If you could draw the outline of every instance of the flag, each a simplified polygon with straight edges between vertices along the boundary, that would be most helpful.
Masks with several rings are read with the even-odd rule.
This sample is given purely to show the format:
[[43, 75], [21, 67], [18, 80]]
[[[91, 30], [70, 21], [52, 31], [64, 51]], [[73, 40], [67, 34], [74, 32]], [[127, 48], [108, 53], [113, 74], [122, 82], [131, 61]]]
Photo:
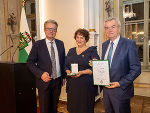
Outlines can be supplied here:
[[24, 7], [24, 3], [23, 5], [21, 14], [20, 25], [20, 36], [19, 51], [19, 55], [18, 62], [25, 63], [26, 62], [30, 51], [32, 47], [32, 38], [31, 38], [29, 29], [26, 16]]

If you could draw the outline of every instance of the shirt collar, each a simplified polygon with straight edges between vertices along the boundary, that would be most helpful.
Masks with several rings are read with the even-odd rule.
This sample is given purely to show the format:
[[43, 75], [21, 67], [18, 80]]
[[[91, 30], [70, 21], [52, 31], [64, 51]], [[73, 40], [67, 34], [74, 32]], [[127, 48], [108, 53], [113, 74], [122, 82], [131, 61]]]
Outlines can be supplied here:
[[[46, 43], [50, 43], [51, 41], [46, 38], [45, 37]], [[55, 39], [51, 42], [55, 43]]]
[[[117, 37], [113, 42], [116, 47], [118, 43], [120, 38], [120, 35], [118, 36]], [[110, 41], [110, 45], [112, 42], [113, 41]]]

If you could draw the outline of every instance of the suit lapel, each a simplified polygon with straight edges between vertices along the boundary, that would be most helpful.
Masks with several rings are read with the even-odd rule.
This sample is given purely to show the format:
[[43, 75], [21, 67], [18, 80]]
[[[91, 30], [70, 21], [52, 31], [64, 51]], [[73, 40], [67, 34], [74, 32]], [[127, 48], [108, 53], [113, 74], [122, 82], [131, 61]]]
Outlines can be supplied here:
[[[49, 59], [49, 60], [51, 64], [51, 60], [49, 52], [46, 44], [46, 40], [44, 38], [43, 41], [41, 45], [42, 45], [45, 53], [45, 59], [48, 59]], [[48, 58], [46, 58], [46, 57], [47, 57]]]

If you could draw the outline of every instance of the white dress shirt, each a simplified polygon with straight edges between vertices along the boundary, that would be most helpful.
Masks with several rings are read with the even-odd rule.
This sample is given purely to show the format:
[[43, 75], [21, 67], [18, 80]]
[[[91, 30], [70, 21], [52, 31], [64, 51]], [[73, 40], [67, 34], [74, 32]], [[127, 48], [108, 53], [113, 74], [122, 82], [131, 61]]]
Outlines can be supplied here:
[[[56, 46], [55, 39], [53, 41], [52, 40], [53, 44], [55, 55], [56, 66], [56, 70], [57, 78], [61, 76], [60, 65], [59, 60], [58, 51]], [[46, 44], [51, 58], [51, 43], [50, 44], [51, 40], [50, 42], [46, 37], [45, 41], [46, 39]]]
[[[120, 36], [119, 36], [112, 42], [114, 43], [113, 46], [113, 51], [112, 52], [110, 65], [111, 67], [111, 63], [116, 49], [120, 38]], [[113, 41], [110, 41], [109, 45], [106, 52], [104, 59], [107, 60], [108, 53], [111, 46], [111, 42]]]

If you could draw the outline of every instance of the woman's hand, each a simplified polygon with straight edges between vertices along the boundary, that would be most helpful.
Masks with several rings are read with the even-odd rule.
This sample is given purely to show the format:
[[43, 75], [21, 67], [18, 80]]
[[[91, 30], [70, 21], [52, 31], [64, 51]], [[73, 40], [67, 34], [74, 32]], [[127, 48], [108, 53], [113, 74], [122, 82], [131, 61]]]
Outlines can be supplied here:
[[70, 76], [73, 78], [77, 78], [81, 76], [83, 74], [82, 71], [80, 71], [75, 75], [77, 76]]
[[89, 61], [89, 66], [93, 67], [92, 66], [92, 60]]
[[72, 72], [70, 70], [66, 70], [67, 75], [68, 75]]
[[93, 59], [89, 61], [89, 66], [93, 67], [92, 66], [92, 60], [96, 60], [98, 59]]
[[79, 77], [83, 74], [82, 71], [80, 71], [75, 75], [78, 77]]

